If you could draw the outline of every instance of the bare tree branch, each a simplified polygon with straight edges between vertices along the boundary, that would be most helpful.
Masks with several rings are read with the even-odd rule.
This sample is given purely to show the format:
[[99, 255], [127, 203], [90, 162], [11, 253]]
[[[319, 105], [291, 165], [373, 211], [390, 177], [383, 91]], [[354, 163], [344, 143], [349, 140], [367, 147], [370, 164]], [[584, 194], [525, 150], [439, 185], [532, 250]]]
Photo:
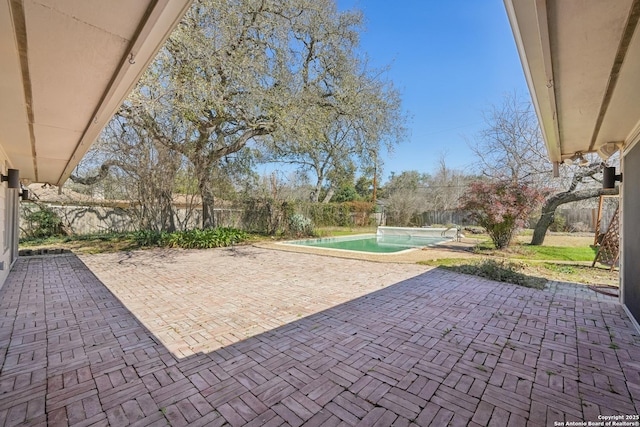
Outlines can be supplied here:
[[110, 168], [114, 166], [120, 166], [118, 162], [112, 161], [106, 161], [101, 165], [97, 174], [92, 176], [86, 177], [80, 177], [73, 174], [70, 175], [70, 179], [75, 183], [85, 185], [92, 185], [96, 183], [105, 179], [108, 175]]

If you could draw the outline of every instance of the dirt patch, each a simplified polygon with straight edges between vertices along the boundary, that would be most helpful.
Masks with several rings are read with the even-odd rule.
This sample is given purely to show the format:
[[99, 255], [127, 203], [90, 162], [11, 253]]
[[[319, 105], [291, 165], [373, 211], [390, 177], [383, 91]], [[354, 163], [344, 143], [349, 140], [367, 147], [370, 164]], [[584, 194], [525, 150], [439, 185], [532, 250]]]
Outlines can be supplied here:
[[95, 238], [97, 239], [75, 240], [64, 242], [60, 241], [56, 242], [44, 242], [36, 244], [31, 243], [27, 244], [20, 244], [18, 248], [22, 251], [31, 251], [54, 250], [58, 249], [73, 252], [77, 254], [85, 254], [108, 253], [131, 250], [136, 248], [132, 241], [128, 239], [105, 239]]

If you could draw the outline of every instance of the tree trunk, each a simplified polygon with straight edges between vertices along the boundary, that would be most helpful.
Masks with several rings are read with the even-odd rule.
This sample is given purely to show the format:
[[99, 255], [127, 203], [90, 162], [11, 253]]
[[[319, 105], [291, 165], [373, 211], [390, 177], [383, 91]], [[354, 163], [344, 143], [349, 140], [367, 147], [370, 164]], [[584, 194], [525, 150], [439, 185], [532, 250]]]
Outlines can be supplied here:
[[584, 200], [603, 195], [614, 195], [619, 194], [619, 188], [613, 189], [594, 188], [577, 191], [569, 191], [556, 194], [548, 199], [543, 206], [542, 210], [542, 214], [534, 229], [531, 245], [542, 245], [544, 241], [549, 226], [554, 222], [556, 209], [561, 205], [572, 202]]
[[161, 210], [161, 215], [162, 231], [165, 231], [171, 233], [176, 231], [176, 228], [174, 214], [175, 214], [174, 209], [172, 194], [170, 190], [166, 190], [161, 192], [161, 198], [160, 202]]
[[323, 178], [319, 176], [315, 187], [310, 194], [310, 201], [313, 202], [319, 202], [320, 193], [322, 189], [322, 182]]
[[211, 228], [215, 227], [214, 196], [213, 192], [210, 187], [210, 183], [208, 179], [203, 178], [199, 180], [199, 188], [202, 199], [202, 225], [203, 229]]
[[330, 202], [332, 198], [335, 193], [335, 191], [333, 187], [331, 187], [327, 192], [322, 202], [322, 203], [326, 203], [325, 204]]

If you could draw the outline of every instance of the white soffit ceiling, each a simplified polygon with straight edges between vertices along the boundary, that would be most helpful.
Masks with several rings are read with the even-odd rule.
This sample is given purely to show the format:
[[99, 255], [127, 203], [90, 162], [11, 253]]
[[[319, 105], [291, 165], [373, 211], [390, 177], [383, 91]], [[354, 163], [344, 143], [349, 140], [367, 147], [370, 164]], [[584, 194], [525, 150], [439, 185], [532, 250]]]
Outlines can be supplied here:
[[608, 142], [628, 141], [640, 126], [640, 73], [640, 31], [636, 30], [640, 11], [640, 0], [622, 0], [610, 1], [588, 0], [554, 1], [536, 0], [505, 0], [505, 4], [528, 83], [542, 127], [551, 161], [559, 161], [579, 151], [591, 152]]
[[0, 126], [0, 145], [9, 159], [11, 166], [20, 170], [21, 179], [62, 185], [128, 94], [157, 51], [189, 7], [191, 0], [0, 0]]

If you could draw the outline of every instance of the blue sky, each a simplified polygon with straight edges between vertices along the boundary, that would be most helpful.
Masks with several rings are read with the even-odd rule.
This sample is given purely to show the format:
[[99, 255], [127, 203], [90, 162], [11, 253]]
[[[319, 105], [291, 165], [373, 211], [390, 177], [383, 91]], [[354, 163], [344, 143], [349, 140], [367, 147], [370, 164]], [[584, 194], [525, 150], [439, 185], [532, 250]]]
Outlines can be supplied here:
[[410, 138], [398, 146], [393, 154], [385, 157], [383, 181], [394, 171], [417, 170], [425, 173], [435, 170], [440, 154], [445, 153], [448, 167], [467, 170], [475, 159], [468, 145], [485, 125], [482, 112], [494, 104], [500, 104], [503, 94], [516, 90], [521, 95], [528, 96], [528, 90], [507, 16], [502, 0], [399, 0], [392, 2], [385, 0], [336, 0], [340, 9], [358, 8], [365, 13], [366, 30], [361, 37], [361, 46], [375, 66], [391, 65], [390, 78], [402, 93], [404, 107], [412, 117], [409, 122]]

